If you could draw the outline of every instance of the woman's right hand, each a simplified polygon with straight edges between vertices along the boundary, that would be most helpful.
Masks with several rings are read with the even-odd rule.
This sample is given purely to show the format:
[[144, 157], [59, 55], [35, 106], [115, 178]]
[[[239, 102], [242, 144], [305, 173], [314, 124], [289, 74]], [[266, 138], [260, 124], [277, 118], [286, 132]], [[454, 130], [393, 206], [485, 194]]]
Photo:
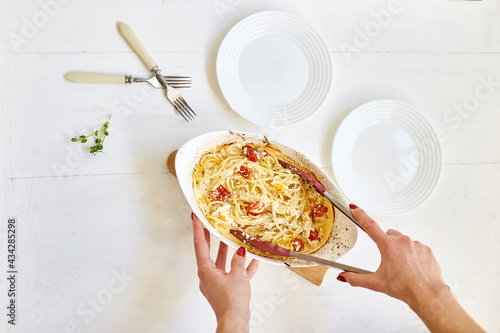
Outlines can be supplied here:
[[417, 241], [412, 240], [398, 231], [391, 229], [384, 233], [381, 227], [362, 210], [352, 203], [350, 207], [353, 214], [359, 224], [376, 244], [381, 254], [381, 263], [378, 269], [372, 274], [361, 274], [349, 272], [340, 273], [337, 280], [348, 283], [352, 286], [362, 287], [381, 292], [405, 302], [418, 314], [431, 331], [448, 332], [484, 332], [481, 328], [476, 324], [460, 306], [443, 279], [440, 267], [430, 248]]
[[351, 204], [352, 213], [360, 225], [377, 245], [381, 255], [381, 264], [374, 274], [360, 274], [344, 272], [339, 275], [338, 280], [347, 282], [353, 286], [358, 286], [381, 292], [410, 304], [421, 296], [429, 294], [434, 295], [450, 291], [444, 282], [439, 264], [435, 258], [431, 249], [417, 241], [412, 240], [398, 231], [390, 229], [386, 232], [361, 209]]

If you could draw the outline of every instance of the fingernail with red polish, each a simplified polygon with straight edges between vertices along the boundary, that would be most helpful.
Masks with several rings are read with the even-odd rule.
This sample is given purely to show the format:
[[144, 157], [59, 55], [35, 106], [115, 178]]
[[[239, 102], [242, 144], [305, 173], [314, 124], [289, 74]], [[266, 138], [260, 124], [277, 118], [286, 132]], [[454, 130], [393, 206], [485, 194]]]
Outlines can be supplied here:
[[337, 280], [342, 282], [346, 282], [346, 280], [342, 275], [338, 275], [337, 278]]
[[245, 257], [246, 251], [245, 247], [240, 247], [237, 251], [237, 255], [244, 257]]
[[194, 212], [192, 212], [191, 214], [191, 218], [193, 221], [194, 217]]
[[349, 206], [350, 209], [356, 209], [359, 207], [355, 205], [356, 204], [350, 203]]

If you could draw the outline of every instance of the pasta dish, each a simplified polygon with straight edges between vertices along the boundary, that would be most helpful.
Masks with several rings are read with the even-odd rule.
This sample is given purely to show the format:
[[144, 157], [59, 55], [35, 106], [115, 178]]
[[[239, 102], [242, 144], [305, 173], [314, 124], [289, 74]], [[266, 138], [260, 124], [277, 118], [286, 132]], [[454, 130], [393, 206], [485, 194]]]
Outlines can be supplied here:
[[[279, 164], [278, 159], [293, 164], [306, 171], [294, 160], [268, 145], [249, 144], [244, 142], [235, 142], [230, 144], [220, 146], [204, 154], [193, 171], [193, 189], [196, 200], [205, 217], [222, 235], [238, 244], [249, 247], [229, 233], [231, 229], [240, 230], [252, 236], [295, 251], [311, 253], [319, 249], [329, 238], [333, 227], [334, 217], [334, 210], [330, 202], [316, 191], [312, 185], [300, 176]], [[275, 257], [252, 247], [250, 251], [260, 255]]]

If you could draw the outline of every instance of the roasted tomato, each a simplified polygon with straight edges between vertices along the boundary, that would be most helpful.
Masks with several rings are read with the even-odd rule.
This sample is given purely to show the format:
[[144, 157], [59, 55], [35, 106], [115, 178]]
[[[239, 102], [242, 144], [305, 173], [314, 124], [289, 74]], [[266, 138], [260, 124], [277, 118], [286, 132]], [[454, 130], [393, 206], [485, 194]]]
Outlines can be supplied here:
[[318, 205], [320, 206], [315, 207], [310, 215], [314, 218], [325, 216], [323, 215], [328, 212], [328, 208], [327, 207], [323, 205]]
[[248, 145], [247, 145], [242, 148], [243, 152], [247, 157], [250, 160], [254, 162], [256, 162], [257, 161], [259, 157], [256, 149]]
[[216, 189], [216, 190], [209, 191], [208, 194], [209, 199], [211, 202], [216, 201], [222, 201], [227, 198], [230, 198], [232, 195], [233, 194], [222, 185], [219, 185]]
[[223, 199], [230, 198], [232, 195], [232, 193], [223, 186], [221, 185], [220, 184], [217, 188], [217, 190]]
[[318, 231], [316, 231], [318, 230], [314, 228], [310, 230], [309, 239], [311, 241], [313, 241], [317, 239], [319, 235]]
[[260, 156], [264, 157], [268, 155], [269, 155], [267, 151], [265, 149], [261, 149], [257, 152], [259, 152]]
[[251, 175], [253, 171], [253, 170], [244, 165], [241, 165], [239, 170], [236, 171], [237, 174], [239, 174], [245, 178], [247, 178], [248, 179]]
[[266, 208], [266, 204], [260, 201], [256, 201], [249, 204], [248, 204], [247, 208], [247, 212], [248, 214], [253, 216], [257, 216], [265, 212]]
[[298, 252], [300, 252], [304, 247], [303, 241], [301, 239], [297, 238], [293, 238], [291, 242], [292, 246], [292, 250]]
[[208, 197], [211, 202], [218, 201], [224, 201], [217, 190], [210, 190], [212, 191], [208, 191]]

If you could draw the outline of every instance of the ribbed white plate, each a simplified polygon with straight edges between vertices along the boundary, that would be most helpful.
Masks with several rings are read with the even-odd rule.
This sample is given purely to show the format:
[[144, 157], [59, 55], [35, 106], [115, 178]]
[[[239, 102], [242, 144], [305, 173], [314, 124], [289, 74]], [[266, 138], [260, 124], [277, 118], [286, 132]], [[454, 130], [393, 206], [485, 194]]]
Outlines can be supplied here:
[[433, 128], [421, 114], [411, 106], [398, 101], [388, 100], [378, 100], [361, 105], [353, 111], [344, 119], [336, 133], [332, 149], [332, 164], [336, 180], [341, 189], [352, 202], [370, 212], [383, 215], [397, 215], [410, 211], [424, 202], [431, 194], [437, 185], [441, 172], [442, 160], [439, 142]]
[[217, 74], [222, 93], [233, 110], [249, 121], [264, 127], [280, 127], [295, 125], [304, 121], [314, 114], [321, 106], [327, 97], [332, 83], [332, 68], [328, 50], [324, 42], [315, 30], [302, 20], [288, 13], [273, 11], [266, 11], [249, 16], [235, 25], [225, 37], [220, 47], [217, 58]]

